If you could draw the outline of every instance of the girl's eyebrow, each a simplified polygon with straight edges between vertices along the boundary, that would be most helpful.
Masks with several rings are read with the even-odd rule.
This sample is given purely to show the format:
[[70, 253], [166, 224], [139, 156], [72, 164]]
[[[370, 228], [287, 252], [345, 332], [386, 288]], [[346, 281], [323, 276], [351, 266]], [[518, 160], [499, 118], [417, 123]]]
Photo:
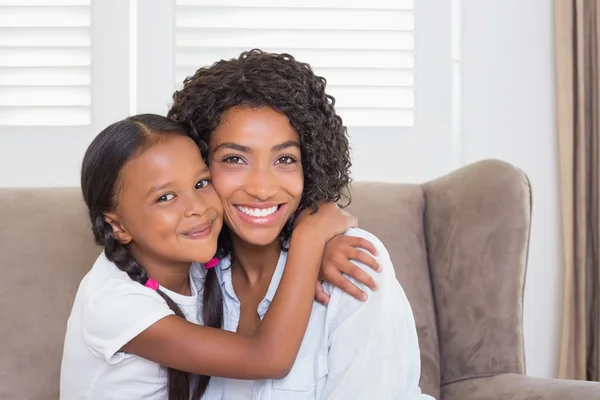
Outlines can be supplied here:
[[168, 187], [173, 183], [170, 181], [151, 187], [147, 194], [147, 196], [153, 194], [153, 193], [161, 191], [167, 187]]
[[[148, 191], [147, 195], [154, 194], [152, 193], [158, 192], [172, 185], [172, 181], [169, 181], [164, 183], [154, 186]], [[210, 171], [208, 167], [204, 167], [198, 172], [197, 176], [205, 175], [209, 173]]]

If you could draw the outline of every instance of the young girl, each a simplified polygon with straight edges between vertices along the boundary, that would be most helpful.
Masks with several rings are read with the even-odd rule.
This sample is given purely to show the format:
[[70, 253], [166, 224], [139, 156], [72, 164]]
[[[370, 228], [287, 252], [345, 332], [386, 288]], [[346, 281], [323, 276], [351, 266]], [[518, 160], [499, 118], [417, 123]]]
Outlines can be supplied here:
[[223, 215], [222, 203], [212, 186], [210, 173], [195, 142], [184, 127], [166, 118], [154, 115], [139, 115], [113, 124], [100, 133], [90, 145], [83, 160], [81, 185], [95, 240], [105, 249], [80, 285], [69, 320], [65, 341], [61, 375], [61, 399], [163, 399], [176, 400], [192, 398], [199, 399], [206, 389], [211, 375], [245, 379], [281, 378], [292, 368], [309, 319], [325, 242], [356, 224], [356, 220], [330, 203], [321, 206], [316, 213], [307, 212], [299, 217], [292, 234], [286, 270], [274, 300], [259, 329], [247, 336], [199, 325], [204, 321], [222, 318], [222, 304], [205, 306], [198, 316], [197, 296], [207, 296], [205, 282], [218, 260], [214, 259]]

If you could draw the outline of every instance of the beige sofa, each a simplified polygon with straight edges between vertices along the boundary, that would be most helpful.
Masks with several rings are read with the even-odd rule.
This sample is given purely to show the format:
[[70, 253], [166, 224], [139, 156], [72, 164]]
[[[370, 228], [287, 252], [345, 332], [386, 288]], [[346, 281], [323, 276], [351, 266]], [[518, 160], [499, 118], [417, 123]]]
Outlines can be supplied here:
[[[388, 248], [401, 281], [413, 306], [418, 326], [422, 353], [422, 388], [438, 400], [527, 400], [600, 399], [600, 383], [535, 379], [524, 376], [525, 366], [523, 350], [522, 303], [531, 214], [530, 189], [526, 175], [509, 165], [498, 161], [483, 161], [423, 185], [407, 185], [372, 183], [354, 183], [351, 212], [358, 216], [361, 227], [375, 233]], [[94, 247], [79, 189], [0, 189], [0, 263], [2, 274], [0, 281], [0, 400], [53, 400], [58, 398], [59, 371], [65, 325], [79, 281], [90, 267], [100, 250]]]

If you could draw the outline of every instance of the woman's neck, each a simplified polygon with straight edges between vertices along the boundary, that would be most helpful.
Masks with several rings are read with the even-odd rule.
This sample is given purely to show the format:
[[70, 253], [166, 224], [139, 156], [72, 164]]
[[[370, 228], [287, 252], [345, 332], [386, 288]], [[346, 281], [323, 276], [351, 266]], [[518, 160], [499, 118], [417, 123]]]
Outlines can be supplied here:
[[145, 269], [149, 277], [157, 281], [163, 287], [173, 292], [186, 296], [191, 296], [191, 288], [189, 278], [189, 272], [191, 267], [191, 263], [172, 262], [165, 260], [160, 260], [145, 253], [135, 246], [130, 245], [129, 250], [138, 263]]
[[252, 286], [266, 280], [270, 282], [278, 262], [280, 256], [281, 250], [280, 244], [278, 239], [266, 246], [258, 246], [245, 242], [234, 234], [232, 234], [232, 245], [234, 254], [235, 254], [233, 267], [239, 267], [243, 273], [249, 285]]

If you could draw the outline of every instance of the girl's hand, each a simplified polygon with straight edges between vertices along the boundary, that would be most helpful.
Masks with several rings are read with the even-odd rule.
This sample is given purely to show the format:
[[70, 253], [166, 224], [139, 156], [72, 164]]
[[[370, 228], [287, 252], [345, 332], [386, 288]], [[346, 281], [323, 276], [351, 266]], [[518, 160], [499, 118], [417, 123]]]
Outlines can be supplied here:
[[344, 274], [349, 276], [373, 290], [377, 290], [378, 286], [374, 279], [366, 272], [350, 261], [352, 260], [363, 263], [379, 273], [381, 268], [374, 256], [377, 256], [377, 251], [371, 242], [363, 238], [341, 235], [335, 237], [326, 244], [318, 284], [315, 299], [325, 305], [328, 304], [330, 296], [323, 291], [322, 281], [327, 281], [361, 301], [365, 301], [368, 295], [360, 289], [349, 280]]
[[310, 207], [302, 211], [297, 217], [292, 235], [292, 239], [299, 236], [307, 238], [321, 246], [319, 251], [323, 251], [326, 243], [336, 236], [345, 232], [349, 229], [358, 226], [358, 222], [356, 218], [338, 207], [334, 202], [320, 203], [318, 210], [313, 214]]

